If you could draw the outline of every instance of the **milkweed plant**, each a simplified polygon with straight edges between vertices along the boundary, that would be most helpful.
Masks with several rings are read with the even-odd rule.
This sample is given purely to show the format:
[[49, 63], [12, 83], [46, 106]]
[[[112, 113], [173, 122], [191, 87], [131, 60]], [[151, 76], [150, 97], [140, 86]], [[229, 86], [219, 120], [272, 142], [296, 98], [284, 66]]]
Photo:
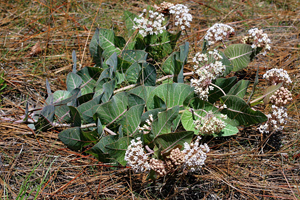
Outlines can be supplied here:
[[[204, 37], [201, 52], [189, 53], [189, 42], [183, 42], [181, 46], [177, 46], [180, 36], [187, 33], [193, 18], [187, 6], [165, 2], [159, 5], [150, 6], [137, 15], [126, 10], [123, 14], [128, 36], [116, 36], [112, 29], [96, 29], [89, 46], [90, 53], [95, 67], [85, 67], [77, 71], [75, 50], [73, 53], [73, 70], [66, 77], [67, 90], [59, 90], [52, 93], [48, 80], [46, 86], [48, 95], [43, 108], [30, 110], [26, 106], [26, 115], [23, 121], [29, 123], [29, 127], [38, 132], [55, 127], [68, 127], [59, 133], [59, 139], [69, 148], [76, 151], [83, 151], [94, 156], [100, 161], [130, 166], [135, 173], [149, 172], [154, 176], [164, 176], [176, 170], [190, 172], [199, 171], [204, 164], [210, 150], [206, 143], [201, 144], [201, 136], [224, 137], [238, 134], [238, 126], [248, 126], [261, 124], [258, 129], [262, 133], [271, 133], [282, 129], [287, 119], [286, 106], [293, 98], [287, 86], [292, 82], [286, 71], [281, 69], [271, 69], [262, 76], [269, 84], [262, 96], [252, 100], [258, 80], [258, 70], [252, 89], [247, 91], [250, 80], [238, 80], [234, 73], [247, 67], [256, 56], [264, 56], [270, 49], [271, 42], [266, 33], [256, 28], [250, 29], [240, 44], [230, 44], [230, 37], [235, 34], [234, 28], [228, 25], [219, 23], [210, 27]], [[253, 108], [253, 105], [262, 104], [271, 104], [271, 110], [267, 115]], [[184, 73], [183, 69], [186, 64], [192, 66], [193, 71]]]

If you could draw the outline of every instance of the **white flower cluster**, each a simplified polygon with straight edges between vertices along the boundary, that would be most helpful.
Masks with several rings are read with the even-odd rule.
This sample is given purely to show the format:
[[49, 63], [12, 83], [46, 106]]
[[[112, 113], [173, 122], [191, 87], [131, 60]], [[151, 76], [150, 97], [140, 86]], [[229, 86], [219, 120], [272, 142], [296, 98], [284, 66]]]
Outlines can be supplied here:
[[230, 34], [232, 34], [234, 33], [234, 29], [230, 26], [225, 24], [219, 23], [217, 23], [208, 29], [208, 30], [204, 38], [208, 41], [208, 45], [212, 45], [219, 41], [224, 41], [229, 38]]
[[266, 50], [270, 50], [271, 48], [269, 44], [271, 43], [271, 41], [266, 33], [265, 32], [264, 34], [262, 29], [259, 30], [258, 28], [252, 28], [254, 29], [250, 29], [248, 32], [249, 35], [244, 37], [242, 40], [243, 43], [247, 44], [251, 44], [251, 47], [254, 49], [258, 47], [264, 49], [263, 55], [266, 55]]
[[266, 71], [266, 73], [262, 76], [272, 85], [276, 85], [282, 82], [283, 84], [283, 86], [292, 83], [291, 79], [286, 70], [280, 69], [273, 69]]
[[187, 28], [185, 27], [190, 27], [190, 23], [192, 20], [192, 16], [193, 15], [189, 14], [189, 9], [185, 6], [182, 4], [178, 4], [171, 6], [169, 9], [170, 14], [174, 15], [174, 25], [176, 26], [180, 26], [181, 30], [185, 30]]
[[163, 14], [158, 12], [154, 12], [151, 10], [149, 10], [149, 17], [147, 18], [143, 17], [144, 15], [147, 11], [145, 8], [140, 16], [139, 14], [139, 18], [134, 18], [134, 22], [138, 23], [137, 24], [136, 26], [133, 26], [133, 29], [139, 29], [139, 33], [144, 37], [148, 35], [148, 34], [152, 35], [155, 34], [157, 35], [164, 32], [162, 31], [166, 29], [166, 28], [163, 24], [164, 19], [164, 15]]
[[152, 157], [148, 163], [149, 157], [144, 152], [140, 138], [137, 138], [137, 142], [134, 140], [132, 140], [125, 154], [125, 159], [128, 163], [127, 164], [132, 167], [135, 173], [144, 172], [150, 170], [150, 169], [156, 172], [159, 176], [164, 176], [168, 173], [176, 170], [178, 166], [182, 169], [187, 169], [192, 172], [199, 170], [204, 163], [206, 157], [206, 153], [210, 151], [210, 150], [207, 144], [201, 145], [199, 147], [199, 140], [202, 138], [198, 136], [195, 142], [189, 145], [186, 141], [184, 144], [184, 150], [182, 151], [178, 148], [172, 149], [169, 155], [165, 157], [165, 160], [160, 160]]
[[198, 94], [200, 99], [204, 100], [208, 99], [209, 90], [213, 90], [213, 86], [210, 86], [211, 82], [219, 76], [223, 75], [224, 72], [226, 68], [225, 64], [224, 66], [221, 61], [222, 57], [216, 50], [213, 51], [210, 51], [206, 54], [197, 53], [193, 59], [193, 61], [198, 65], [194, 65], [194, 73], [197, 74], [198, 78], [196, 79], [192, 79], [191, 82], [191, 86], [195, 88], [194, 90], [196, 94]]
[[286, 110], [286, 108], [282, 106], [280, 107], [278, 107], [274, 105], [272, 105], [272, 113], [267, 115], [268, 119], [268, 120], [265, 124], [260, 126], [258, 129], [261, 133], [269, 133], [272, 131], [278, 131], [283, 130], [285, 123], [286, 125], [286, 120], [288, 116]]
[[142, 142], [140, 137], [136, 138], [137, 142], [135, 142], [135, 139], [131, 140], [131, 144], [128, 147], [125, 154], [125, 160], [129, 166], [131, 166], [135, 173], [138, 173], [150, 170], [150, 166], [148, 162], [148, 155], [145, 154], [143, 147]]
[[198, 137], [194, 143], [189, 144], [185, 142], [184, 145], [184, 150], [181, 152], [185, 154], [183, 167], [187, 169], [192, 172], [199, 171], [204, 164], [205, 161], [207, 157], [206, 153], [210, 151], [210, 150], [207, 144], [201, 145], [199, 147], [199, 140], [202, 138], [198, 136]]
[[138, 127], [139, 131], [143, 133], [144, 134], [148, 134], [151, 130], [151, 126], [153, 122], [153, 116], [151, 113], [149, 116], [149, 120], [148, 118], [146, 121], [147, 124], [144, 124], [143, 127]]
[[176, 26], [178, 26], [182, 29], [180, 30], [184, 30], [188, 27], [190, 27], [190, 22], [191, 22], [193, 17], [191, 16], [193, 15], [189, 14], [189, 10], [188, 7], [182, 4], [177, 4], [175, 5], [171, 3], [165, 2], [164, 2], [159, 5], [161, 6], [154, 5], [154, 8], [159, 12], [161, 12], [169, 14], [173, 16], [174, 24]]
[[270, 97], [270, 101], [273, 105], [272, 106], [272, 113], [267, 115], [268, 119], [267, 122], [263, 125], [262, 125], [257, 129], [262, 133], [269, 133], [273, 131], [281, 131], [286, 123], [287, 115], [286, 109], [287, 110], [284, 106], [285, 105], [290, 101], [292, 100], [292, 95], [290, 91], [283, 86], [287, 85], [292, 82], [286, 70], [280, 69], [271, 69], [266, 72], [263, 76], [271, 85], [276, 85], [280, 83], [283, 83], [281, 88], [274, 93], [275, 94]]
[[270, 97], [270, 101], [272, 104], [277, 106], [280, 107], [285, 105], [292, 100], [292, 96], [291, 92], [287, 89], [283, 87], [282, 87], [274, 93], [275, 94]]
[[[224, 121], [217, 118], [212, 112], [213, 111], [209, 111], [205, 117], [199, 119], [194, 121], [196, 131], [197, 130], [199, 130], [199, 133], [206, 135], [211, 135], [211, 134], [220, 132], [226, 125]], [[227, 119], [227, 115], [225, 115], [221, 114], [220, 117], [224, 119]]]

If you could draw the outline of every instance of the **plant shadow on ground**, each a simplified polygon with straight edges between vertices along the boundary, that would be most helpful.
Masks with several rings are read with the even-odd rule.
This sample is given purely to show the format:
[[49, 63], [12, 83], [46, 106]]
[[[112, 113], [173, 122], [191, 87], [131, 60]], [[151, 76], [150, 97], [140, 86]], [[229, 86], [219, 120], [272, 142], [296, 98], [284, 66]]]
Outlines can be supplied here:
[[[13, 199], [19, 196], [41, 199], [166, 199], [291, 199], [300, 198], [300, 166], [299, 101], [300, 89], [299, 85], [300, 73], [299, 49], [300, 7], [299, 2], [295, 0], [289, 1], [278, 0], [274, 1], [241, 1], [237, 2], [229, 1], [193, 1], [188, 3], [194, 18], [191, 31], [181, 41], [189, 40], [193, 52], [199, 51], [200, 40], [211, 25], [217, 22], [227, 23], [236, 27], [236, 40], [240, 39], [239, 34], [253, 27], [263, 28], [272, 40], [272, 51], [264, 58], [259, 58], [240, 74], [236, 74], [252, 81], [258, 65], [260, 72], [260, 80], [266, 70], [277, 66], [288, 71], [294, 83], [291, 89], [293, 96], [293, 102], [289, 107], [289, 122], [283, 132], [274, 134], [268, 139], [266, 135], [261, 136], [254, 127], [241, 129], [237, 136], [219, 139], [205, 138], [205, 140], [212, 149], [201, 172], [194, 174], [173, 174], [167, 177], [162, 177], [154, 182], [146, 179], [146, 174], [132, 174], [131, 169], [101, 163], [91, 156], [69, 150], [57, 139], [58, 128], [36, 134], [25, 126], [1, 121], [0, 126], [1, 137], [0, 142], [0, 199]], [[72, 50], [76, 49], [80, 58], [78, 62], [81, 66], [92, 66], [90, 56], [86, 49], [86, 45], [90, 39], [95, 27], [101, 27], [117, 29], [120, 35], [124, 34], [121, 16], [125, 7], [138, 14], [145, 7], [147, 2], [128, 2], [115, 0], [108, 2], [84, 1], [81, 5], [76, 1], [45, 1], [29, 2], [20, 0], [4, 2], [1, 8], [0, 25], [0, 74], [6, 85], [0, 85], [1, 104], [0, 113], [9, 119], [19, 120], [24, 113], [26, 100], [32, 105], [41, 105], [46, 94], [45, 81], [48, 77], [53, 91], [66, 88], [65, 81], [66, 75], [72, 68]], [[31, 56], [32, 47], [39, 42], [41, 51]], [[261, 88], [266, 84], [262, 81], [257, 87]], [[190, 70], [191, 66], [186, 66], [185, 70]]]

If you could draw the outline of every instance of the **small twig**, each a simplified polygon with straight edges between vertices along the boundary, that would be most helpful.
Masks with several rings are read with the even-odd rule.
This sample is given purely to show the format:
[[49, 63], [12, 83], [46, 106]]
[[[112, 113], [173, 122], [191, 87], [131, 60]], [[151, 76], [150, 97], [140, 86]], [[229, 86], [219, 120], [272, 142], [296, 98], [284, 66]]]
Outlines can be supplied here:
[[[203, 117], [199, 115], [195, 112], [193, 108], [190, 108], [189, 111], [194, 115], [200, 118], [204, 118]], [[202, 109], [199, 110], [206, 112], [204, 113], [208, 114], [208, 112]]]
[[155, 152], [151, 149], [150, 148], [147, 144], [145, 147], [145, 149], [150, 153], [148, 154], [153, 154]]
[[[85, 128], [96, 127], [97, 125], [96, 123], [93, 123], [89, 124], [83, 125], [79, 128], [83, 129]], [[69, 124], [63, 124], [53, 123], [52, 126], [55, 127], [71, 127], [71, 125]], [[106, 127], [105, 126], [104, 131], [105, 131], [112, 135], [117, 135], [117, 134]]]
[[281, 169], [283, 175], [291, 191], [293, 195], [294, 199], [297, 199], [292, 188], [291, 187], [284, 173], [284, 171], [285, 170]]
[[209, 84], [217, 88], [222, 92], [225, 97], [226, 95], [226, 93], [218, 86], [212, 83]]

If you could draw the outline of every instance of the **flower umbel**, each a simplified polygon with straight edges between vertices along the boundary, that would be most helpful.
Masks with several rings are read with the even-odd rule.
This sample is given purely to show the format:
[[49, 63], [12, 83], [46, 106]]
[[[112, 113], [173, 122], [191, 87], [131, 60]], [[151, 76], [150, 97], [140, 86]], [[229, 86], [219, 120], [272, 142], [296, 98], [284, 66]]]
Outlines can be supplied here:
[[206, 34], [204, 38], [207, 40], [208, 44], [208, 45], [212, 45], [219, 41], [224, 41], [228, 39], [230, 35], [234, 33], [234, 29], [230, 26], [225, 24], [219, 23], [217, 23], [210, 27]]
[[129, 166], [131, 166], [135, 173], [138, 173], [150, 170], [150, 166], [148, 162], [148, 155], [145, 154], [142, 144], [141, 138], [139, 137], [135, 139], [138, 141], [132, 140], [131, 139], [131, 143], [128, 147], [125, 154], [125, 161], [127, 161]]
[[207, 157], [206, 152], [207, 154], [210, 150], [207, 144], [201, 145], [199, 147], [199, 140], [202, 138], [198, 136], [195, 142], [190, 144], [190, 146], [188, 143], [184, 143], [184, 150], [181, 152], [185, 154], [184, 161], [184, 165], [183, 163], [184, 168], [185, 168], [192, 172], [199, 171], [204, 164], [204, 160], [205, 161]]
[[280, 83], [283, 83], [282, 87], [283, 86], [287, 85], [293, 82], [291, 80], [286, 70], [280, 69], [273, 69], [266, 71], [266, 73], [262, 76], [272, 85], [276, 85]]
[[258, 127], [258, 130], [262, 133], [269, 133], [273, 131], [279, 131], [283, 130], [285, 123], [286, 125], [286, 120], [288, 116], [286, 110], [286, 108], [282, 106], [280, 107], [278, 107], [274, 105], [272, 105], [272, 110], [271, 114], [267, 114], [268, 120], [265, 124]]
[[153, 35], [153, 34], [157, 35], [164, 32], [162, 31], [166, 29], [166, 28], [163, 24], [164, 19], [164, 15], [162, 13], [154, 12], [151, 10], [149, 10], [149, 17], [143, 17], [145, 13], [146, 15], [147, 10], [145, 8], [140, 16], [139, 14], [139, 18], [134, 18], [134, 22], [138, 23], [137, 24], [136, 26], [133, 26], [133, 29], [139, 29], [139, 33], [144, 37], [148, 35], [148, 34]]
[[242, 42], [246, 44], [250, 44], [253, 49], [257, 48], [258, 47], [263, 49], [265, 51], [261, 54], [266, 55], [266, 51], [271, 49], [270, 45], [271, 41], [266, 33], [265, 32], [264, 34], [262, 29], [259, 30], [258, 28], [253, 28], [248, 31], [248, 36], [245, 36], [242, 40]]
[[[226, 126], [225, 122], [217, 118], [212, 112], [213, 111], [209, 111], [206, 116], [194, 121], [196, 131], [197, 130], [199, 130], [199, 134], [200, 133], [204, 135], [211, 135], [211, 134], [220, 132]], [[221, 117], [225, 119], [227, 118], [227, 116], [221, 114]]]
[[199, 77], [191, 80], [191, 86], [195, 88], [194, 90], [196, 94], [198, 94], [200, 99], [205, 100], [209, 99], [208, 98], [209, 90], [213, 90], [213, 86], [210, 86], [211, 82], [219, 76], [223, 75], [224, 72], [226, 68], [225, 64], [224, 66], [221, 61], [222, 57], [216, 50], [213, 51], [210, 51], [206, 54], [196, 53], [195, 57], [193, 58], [193, 62], [197, 63], [195, 64], [193, 68], [194, 68], [194, 73]]
[[174, 25], [177, 26], [178, 26], [182, 29], [180, 30], [184, 30], [187, 28], [185, 27], [190, 27], [190, 23], [192, 20], [192, 16], [193, 15], [189, 14], [189, 9], [185, 6], [181, 4], [178, 4], [171, 6], [169, 9], [170, 14], [174, 15]]
[[274, 105], [277, 105], [275, 106], [279, 107], [283, 106], [287, 104], [291, 101], [292, 101], [292, 96], [291, 92], [287, 89], [283, 87], [282, 87], [276, 91], [270, 98], [270, 102]]

